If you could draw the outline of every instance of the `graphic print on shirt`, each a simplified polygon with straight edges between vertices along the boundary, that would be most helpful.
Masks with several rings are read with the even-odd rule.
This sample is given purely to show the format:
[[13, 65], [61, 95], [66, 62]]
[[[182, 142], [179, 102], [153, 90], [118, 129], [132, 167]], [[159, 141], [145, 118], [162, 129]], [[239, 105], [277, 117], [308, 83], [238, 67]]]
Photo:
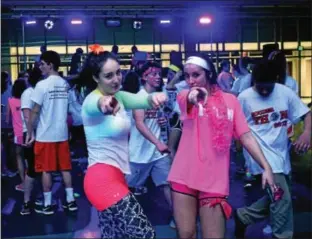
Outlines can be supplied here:
[[169, 136], [168, 131], [169, 133], [168, 126], [169, 126], [168, 122], [168, 118], [165, 112], [164, 113], [164, 109], [147, 109], [149, 110], [145, 110], [145, 115], [144, 119], [155, 119], [166, 118], [167, 122], [167, 124], [165, 125], [160, 125], [161, 134], [160, 136], [162, 140], [162, 142], [166, 144], [168, 143], [168, 138]]
[[158, 110], [154, 109], [147, 109], [149, 110], [145, 110], [145, 114], [144, 119], [157, 119], [158, 117]]
[[69, 91], [67, 84], [64, 84], [64, 86], [54, 86], [54, 89], [49, 91], [48, 90], [49, 95], [49, 99], [51, 100], [56, 99], [68, 99], [68, 89]]
[[254, 121], [255, 125], [258, 125], [267, 124], [271, 122], [274, 122], [274, 128], [282, 127], [283, 126], [287, 126], [288, 116], [288, 112], [287, 110], [279, 111], [275, 111], [273, 107], [271, 107], [269, 108], [263, 109], [258, 111], [252, 112], [251, 115]]
[[[227, 108], [227, 117], [229, 121], [233, 122], [234, 116], [234, 110], [229, 108]], [[219, 112], [218, 108], [214, 106], [212, 108], [215, 112], [216, 117], [220, 119], [222, 118], [222, 116]], [[209, 115], [207, 111], [207, 109], [208, 108], [204, 107], [204, 115], [202, 116], [207, 117], [209, 117]]]

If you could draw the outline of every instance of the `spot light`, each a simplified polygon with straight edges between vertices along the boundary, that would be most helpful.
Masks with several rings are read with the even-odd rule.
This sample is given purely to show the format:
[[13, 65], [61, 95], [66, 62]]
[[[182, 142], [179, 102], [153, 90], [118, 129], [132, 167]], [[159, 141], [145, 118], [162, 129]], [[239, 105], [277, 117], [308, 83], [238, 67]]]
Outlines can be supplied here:
[[24, 24], [29, 25], [35, 25], [36, 24], [36, 20], [28, 20], [24, 22], [26, 23]]
[[171, 22], [172, 21], [168, 20], [163, 19], [165, 20], [160, 20], [160, 24], [170, 24]]
[[200, 24], [206, 25], [211, 23], [212, 21], [213, 20], [209, 17], [201, 17], [199, 20]]
[[83, 23], [82, 20], [77, 19], [73, 19], [72, 21], [71, 19], [71, 24], [76, 25], [81, 25]]

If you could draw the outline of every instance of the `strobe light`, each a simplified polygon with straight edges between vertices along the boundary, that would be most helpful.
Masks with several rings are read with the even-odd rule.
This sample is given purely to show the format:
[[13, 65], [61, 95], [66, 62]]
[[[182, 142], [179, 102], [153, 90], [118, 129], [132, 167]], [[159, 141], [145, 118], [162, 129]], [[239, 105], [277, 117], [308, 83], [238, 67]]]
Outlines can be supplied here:
[[138, 30], [142, 29], [142, 25], [143, 25], [142, 21], [138, 20], [134, 20], [133, 23], [133, 29]]
[[44, 25], [47, 30], [51, 30], [53, 27], [54, 26], [54, 22], [51, 20], [46, 20], [44, 24]]

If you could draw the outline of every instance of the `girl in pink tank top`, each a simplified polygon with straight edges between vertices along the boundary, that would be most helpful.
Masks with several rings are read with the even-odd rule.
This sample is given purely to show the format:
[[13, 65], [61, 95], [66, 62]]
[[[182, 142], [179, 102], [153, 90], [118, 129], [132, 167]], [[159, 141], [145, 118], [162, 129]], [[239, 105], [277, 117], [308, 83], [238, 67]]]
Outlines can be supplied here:
[[9, 98], [8, 103], [9, 108], [7, 106], [8, 111], [6, 115], [7, 116], [6, 120], [8, 124], [10, 120], [10, 116], [12, 116], [12, 121], [14, 136], [15, 149], [16, 153], [17, 165], [20, 176], [22, 183], [16, 186], [15, 189], [19, 191], [23, 191], [24, 189], [23, 185], [25, 172], [24, 168], [23, 151], [22, 145], [23, 143], [23, 127], [21, 107], [21, 96], [24, 91], [27, 87], [25, 80], [19, 79], [14, 82], [14, 84], [12, 90], [12, 98]]
[[232, 209], [227, 200], [229, 193], [230, 145], [233, 137], [239, 138], [244, 147], [248, 148], [253, 153], [255, 158], [267, 171], [263, 181], [273, 185], [273, 174], [261, 151], [259, 146], [251, 134], [243, 112], [238, 101], [234, 95], [223, 92], [217, 85], [217, 75], [213, 64], [206, 54], [199, 57], [188, 57], [184, 67], [185, 81], [190, 85], [190, 90], [181, 91], [177, 98], [181, 113], [180, 118], [183, 123], [182, 136], [167, 180], [171, 183], [174, 214], [179, 238], [195, 238], [197, 214], [199, 211], [203, 238], [225, 238], [225, 221], [230, 217]]

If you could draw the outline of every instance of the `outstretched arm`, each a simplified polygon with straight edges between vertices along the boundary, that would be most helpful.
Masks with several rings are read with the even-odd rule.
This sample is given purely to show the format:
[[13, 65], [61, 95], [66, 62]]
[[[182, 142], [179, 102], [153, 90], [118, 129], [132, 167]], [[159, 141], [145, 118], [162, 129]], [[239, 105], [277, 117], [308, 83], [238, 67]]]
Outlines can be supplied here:
[[134, 94], [122, 91], [119, 91], [115, 96], [117, 100], [121, 101], [125, 108], [128, 109], [146, 109], [154, 107], [155, 108], [159, 107], [161, 105], [167, 101], [167, 96], [163, 93], [153, 93], [148, 95]]

